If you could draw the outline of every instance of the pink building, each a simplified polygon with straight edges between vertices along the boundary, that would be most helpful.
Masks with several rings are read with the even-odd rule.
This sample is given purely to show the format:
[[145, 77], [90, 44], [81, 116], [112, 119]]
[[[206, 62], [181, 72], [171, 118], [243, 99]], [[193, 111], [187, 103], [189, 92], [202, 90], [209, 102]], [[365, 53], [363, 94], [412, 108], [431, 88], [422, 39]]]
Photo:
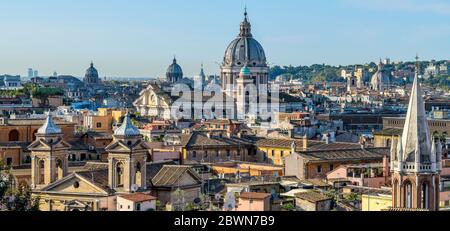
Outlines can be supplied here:
[[241, 194], [240, 193], [239, 202], [237, 205], [236, 211], [271, 211], [271, 194], [266, 193], [246, 192], [245, 192]]
[[340, 166], [327, 174], [327, 182], [347, 182], [352, 185], [364, 187], [379, 188], [387, 185], [390, 181], [388, 166], [388, 162], [384, 163], [357, 164], [353, 165], [344, 165]]

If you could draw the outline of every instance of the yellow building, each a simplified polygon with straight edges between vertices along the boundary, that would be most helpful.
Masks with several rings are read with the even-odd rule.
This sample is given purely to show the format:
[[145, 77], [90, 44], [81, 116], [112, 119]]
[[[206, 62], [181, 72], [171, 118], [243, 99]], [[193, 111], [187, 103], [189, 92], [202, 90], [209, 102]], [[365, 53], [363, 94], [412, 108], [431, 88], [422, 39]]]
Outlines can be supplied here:
[[283, 176], [284, 169], [283, 167], [271, 166], [262, 164], [246, 163], [228, 162], [230, 163], [226, 163], [216, 164], [212, 166], [213, 170], [216, 174], [223, 175], [231, 175], [244, 174], [248, 174], [251, 176], [272, 176], [276, 175], [279, 176]]
[[392, 207], [392, 195], [378, 194], [363, 194], [362, 197], [362, 211], [384, 211]]
[[99, 108], [97, 114], [92, 114], [86, 113], [83, 121], [84, 127], [92, 131], [107, 133], [111, 133], [112, 131], [112, 125], [115, 123], [119, 123], [121, 122], [121, 118], [126, 114], [126, 110], [120, 110], [105, 108]]
[[292, 147], [295, 142], [295, 148], [299, 147], [299, 150], [306, 150], [310, 144], [307, 139], [270, 139], [264, 138], [260, 139], [256, 138], [255, 143], [257, 150], [258, 156], [262, 156], [262, 162], [271, 164], [281, 166], [285, 165], [285, 159], [292, 154]]
[[374, 137], [374, 147], [390, 147], [393, 142], [398, 140], [398, 137], [402, 135], [402, 129], [392, 128], [387, 128], [380, 131], [378, 131], [373, 133]]

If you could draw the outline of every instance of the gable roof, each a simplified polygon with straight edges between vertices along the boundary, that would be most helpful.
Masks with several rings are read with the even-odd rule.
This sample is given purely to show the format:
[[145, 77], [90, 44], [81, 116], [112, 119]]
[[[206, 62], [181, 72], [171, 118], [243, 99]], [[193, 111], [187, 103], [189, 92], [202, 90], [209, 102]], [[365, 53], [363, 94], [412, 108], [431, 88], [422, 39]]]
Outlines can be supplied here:
[[301, 156], [306, 159], [307, 162], [336, 161], [348, 161], [371, 160], [381, 160], [385, 156], [389, 156], [390, 148], [372, 148], [364, 149], [361, 148], [357, 149], [342, 149], [332, 150], [310, 151], [297, 153]]
[[158, 199], [155, 197], [150, 195], [150, 194], [143, 193], [137, 192], [139, 193], [135, 193], [124, 195], [122, 195], [118, 196], [120, 197], [127, 200], [132, 201], [137, 203], [142, 202], [154, 200]]
[[[81, 181], [83, 181], [98, 189], [104, 193], [106, 196], [106, 194], [110, 194], [114, 192], [114, 190], [109, 189], [107, 185], [108, 185], [108, 181], [107, 170], [106, 173], [106, 186], [105, 188], [104, 179], [99, 174], [95, 174], [95, 178], [90, 175], [88, 176], [93, 178], [88, 178], [86, 174], [83, 174], [83, 172], [78, 173], [76, 172], [70, 174], [65, 177], [50, 184], [41, 189], [40, 191], [43, 192], [50, 193], [48, 192], [55, 193], [60, 193], [56, 191], [51, 191], [60, 185], [72, 179], [76, 178]], [[64, 193], [66, 192], [61, 192]]]
[[295, 194], [295, 196], [296, 198], [308, 201], [314, 203], [322, 201], [331, 200], [331, 198], [321, 193], [316, 192], [312, 191], [307, 191], [309, 192], [304, 192]]
[[250, 143], [242, 139], [236, 137], [232, 137], [230, 138], [226, 136], [218, 137], [220, 136], [214, 136], [208, 137], [207, 133], [205, 132], [201, 132], [195, 131], [190, 134], [185, 134], [181, 136], [181, 146], [186, 147], [239, 147], [239, 145], [249, 145]]
[[193, 171], [191, 167], [187, 166], [169, 165], [167, 165], [162, 167], [162, 168], [156, 175], [152, 180], [153, 186], [160, 187], [173, 187], [178, 185], [179, 179], [185, 174], [189, 174], [194, 180], [198, 182], [200, 185], [202, 181], [199, 175]]
[[267, 193], [250, 192], [245, 192], [240, 194], [239, 198], [245, 199], [262, 200], [267, 199], [265, 198], [271, 197], [271, 194]]

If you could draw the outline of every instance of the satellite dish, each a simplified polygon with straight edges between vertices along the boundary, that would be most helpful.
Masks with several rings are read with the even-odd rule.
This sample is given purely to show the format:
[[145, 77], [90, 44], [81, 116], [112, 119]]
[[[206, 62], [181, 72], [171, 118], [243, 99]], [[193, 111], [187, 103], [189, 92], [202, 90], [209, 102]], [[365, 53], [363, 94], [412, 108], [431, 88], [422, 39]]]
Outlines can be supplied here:
[[135, 184], [134, 183], [131, 187], [131, 191], [134, 193], [135, 192], [139, 189], [139, 186]]
[[234, 193], [230, 192], [231, 193], [227, 193], [226, 198], [225, 204], [225, 208], [228, 210], [232, 210], [235, 209], [236, 203]]
[[221, 198], [221, 194], [215, 194], [215, 200], [219, 201]]

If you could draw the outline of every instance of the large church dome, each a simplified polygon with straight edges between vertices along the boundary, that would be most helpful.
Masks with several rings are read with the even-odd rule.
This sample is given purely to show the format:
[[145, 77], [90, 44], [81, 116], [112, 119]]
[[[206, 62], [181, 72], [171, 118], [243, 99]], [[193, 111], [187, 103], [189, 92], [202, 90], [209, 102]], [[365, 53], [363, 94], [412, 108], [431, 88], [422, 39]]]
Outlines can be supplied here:
[[173, 60], [173, 62], [168, 68], [166, 74], [166, 78], [168, 82], [177, 82], [183, 78], [183, 72], [181, 66], [177, 64], [177, 61], [175, 57]]
[[85, 77], [88, 78], [97, 78], [99, 77], [97, 69], [95, 68], [93, 62], [91, 62], [90, 66], [86, 71]]
[[86, 71], [84, 79], [84, 82], [89, 85], [94, 84], [99, 84], [100, 82], [99, 75], [97, 70], [94, 66], [93, 62], [91, 62], [90, 66]]
[[232, 41], [226, 50], [224, 60], [224, 65], [235, 66], [242, 66], [246, 65], [250, 66], [267, 66], [266, 61], [267, 62], [264, 50], [260, 43], [254, 39], [251, 33], [251, 25], [247, 17], [247, 12], [245, 12], [245, 17], [244, 21], [240, 24], [240, 32], [239, 37]]

